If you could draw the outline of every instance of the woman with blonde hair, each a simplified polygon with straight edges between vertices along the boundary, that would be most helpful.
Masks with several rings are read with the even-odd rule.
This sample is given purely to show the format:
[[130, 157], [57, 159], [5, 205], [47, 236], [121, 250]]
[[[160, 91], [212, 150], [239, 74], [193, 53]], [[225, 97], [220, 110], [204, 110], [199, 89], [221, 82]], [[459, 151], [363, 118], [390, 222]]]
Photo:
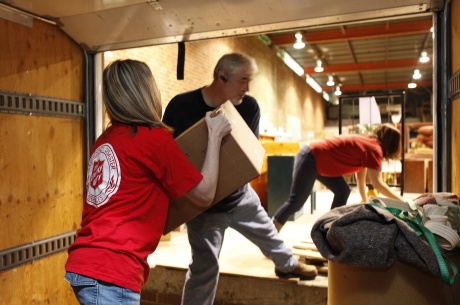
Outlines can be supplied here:
[[394, 193], [382, 179], [382, 163], [384, 159], [394, 159], [399, 157], [401, 136], [399, 130], [388, 124], [379, 125], [374, 131], [372, 135], [342, 135], [331, 138], [315, 141], [305, 146], [297, 153], [294, 166], [290, 195], [286, 202], [274, 213], [273, 220], [279, 232], [290, 217], [302, 208], [312, 191], [315, 181], [319, 181], [334, 193], [331, 209], [345, 205], [350, 194], [350, 187], [343, 176], [349, 174], [356, 173], [358, 189], [363, 202], [367, 202], [366, 181], [366, 176], [368, 176], [373, 187], [383, 195], [393, 199], [405, 201], [402, 197]]
[[97, 140], [93, 146], [88, 164], [81, 229], [77, 230], [77, 238], [68, 250], [69, 256], [65, 267], [66, 271], [65, 279], [69, 281], [80, 304], [113, 304], [140, 305], [140, 292], [149, 275], [148, 255], [155, 251], [161, 237], [167, 214], [169, 198], [186, 196], [199, 206], [207, 207], [211, 204], [217, 187], [220, 144], [223, 137], [231, 131], [231, 125], [223, 113], [212, 117], [208, 111], [205, 118], [208, 129], [208, 148], [201, 173], [194, 168], [177, 146], [171, 133], [172, 129], [161, 122], [162, 109], [159, 92], [150, 69], [145, 63], [133, 60], [118, 60], [106, 67], [103, 73], [103, 98], [111, 124]]

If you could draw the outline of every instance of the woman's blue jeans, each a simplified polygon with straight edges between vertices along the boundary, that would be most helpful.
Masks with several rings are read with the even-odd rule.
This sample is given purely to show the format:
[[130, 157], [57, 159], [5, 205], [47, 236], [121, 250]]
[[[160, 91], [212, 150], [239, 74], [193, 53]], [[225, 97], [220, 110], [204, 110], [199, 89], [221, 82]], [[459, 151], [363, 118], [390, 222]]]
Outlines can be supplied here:
[[81, 275], [69, 272], [67, 272], [64, 278], [69, 282], [78, 300], [81, 305], [140, 305], [140, 293], [121, 287]]

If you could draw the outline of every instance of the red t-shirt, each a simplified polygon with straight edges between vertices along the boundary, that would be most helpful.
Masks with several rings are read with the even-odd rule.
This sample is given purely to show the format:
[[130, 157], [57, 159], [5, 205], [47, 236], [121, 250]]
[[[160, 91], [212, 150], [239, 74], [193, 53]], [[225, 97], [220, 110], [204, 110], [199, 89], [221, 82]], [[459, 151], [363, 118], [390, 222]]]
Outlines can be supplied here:
[[155, 250], [161, 237], [165, 223], [170, 195], [176, 198], [181, 197], [201, 181], [202, 176], [185, 157], [176, 144], [171, 134], [166, 129], [139, 127], [135, 136], [131, 136], [131, 127], [123, 124], [114, 124], [104, 135], [100, 136], [93, 147], [88, 165], [85, 199], [81, 228], [78, 232], [78, 237], [68, 250], [69, 256], [66, 266], [67, 271], [87, 276], [139, 292], [148, 277], [150, 269], [146, 257]]
[[319, 175], [327, 177], [337, 177], [357, 172], [365, 168], [376, 169], [374, 170], [382, 171], [383, 151], [377, 139], [366, 135], [343, 135], [310, 143], [310, 147], [316, 162], [317, 171]]

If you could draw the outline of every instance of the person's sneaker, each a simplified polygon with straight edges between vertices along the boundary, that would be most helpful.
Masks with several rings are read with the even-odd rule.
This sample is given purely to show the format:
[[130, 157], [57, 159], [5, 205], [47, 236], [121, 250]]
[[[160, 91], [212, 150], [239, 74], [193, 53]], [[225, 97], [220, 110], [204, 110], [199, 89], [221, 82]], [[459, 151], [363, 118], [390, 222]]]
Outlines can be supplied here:
[[318, 272], [317, 268], [314, 266], [308, 265], [304, 263], [300, 262], [298, 264], [292, 271], [288, 272], [282, 272], [278, 270], [275, 267], [275, 273], [278, 277], [283, 278], [299, 278], [302, 280], [310, 279], [314, 279], [317, 276]]

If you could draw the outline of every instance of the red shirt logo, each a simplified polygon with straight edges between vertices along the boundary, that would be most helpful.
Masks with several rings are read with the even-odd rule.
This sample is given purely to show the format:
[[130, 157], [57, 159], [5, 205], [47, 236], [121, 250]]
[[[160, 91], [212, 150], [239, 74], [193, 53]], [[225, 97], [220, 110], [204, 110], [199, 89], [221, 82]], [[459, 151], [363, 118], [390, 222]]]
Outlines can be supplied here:
[[118, 158], [113, 148], [110, 144], [105, 143], [98, 147], [91, 156], [87, 173], [87, 194], [86, 203], [95, 207], [99, 207], [108, 202], [111, 196], [117, 192], [121, 179], [121, 171]]

